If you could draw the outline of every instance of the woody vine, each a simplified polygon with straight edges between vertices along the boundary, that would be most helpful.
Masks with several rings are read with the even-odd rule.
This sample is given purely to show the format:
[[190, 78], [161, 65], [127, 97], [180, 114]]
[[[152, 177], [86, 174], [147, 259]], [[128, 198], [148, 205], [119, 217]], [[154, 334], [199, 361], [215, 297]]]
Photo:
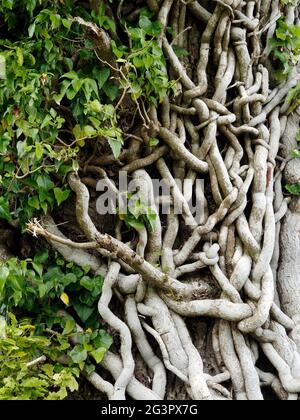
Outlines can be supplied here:
[[[0, 399], [64, 399], [88, 380], [103, 398], [114, 400], [136, 399], [153, 400], [260, 400], [268, 398], [297, 401], [300, 391], [300, 261], [300, 206], [299, 121], [300, 81], [299, 77], [300, 33], [298, 1], [282, 0], [203, 0], [91, 1], [3, 0], [0, 7], [0, 282]], [[117, 205], [114, 214], [98, 215], [96, 208], [98, 180], [104, 181], [108, 190], [115, 192], [121, 171], [138, 186], [139, 199], [128, 193], [133, 205], [125, 215]], [[160, 199], [171, 204], [169, 214], [163, 215], [153, 192], [152, 179], [164, 179], [171, 192]], [[200, 203], [204, 210], [201, 221], [195, 218], [188, 203]], [[179, 204], [183, 210], [179, 216], [174, 210]]]

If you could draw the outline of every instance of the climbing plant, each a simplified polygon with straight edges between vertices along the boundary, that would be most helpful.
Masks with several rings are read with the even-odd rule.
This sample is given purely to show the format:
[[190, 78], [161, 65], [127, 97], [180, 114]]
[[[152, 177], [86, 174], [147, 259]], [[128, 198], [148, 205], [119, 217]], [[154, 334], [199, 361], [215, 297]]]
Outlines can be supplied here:
[[[300, 57], [299, 2], [295, 0], [250, 1], [226, 0], [213, 2], [202, 0], [2, 0], [0, 6], [0, 400], [60, 400], [82, 391], [80, 385], [88, 381], [96, 390], [96, 398], [158, 400], [228, 400], [297, 399], [300, 392], [299, 293], [299, 252], [297, 234], [299, 228], [299, 113], [300, 95], [298, 67]], [[102, 214], [108, 199], [110, 212]]]
[[[34, 259], [20, 260], [12, 258], [0, 264], [0, 283], [1, 331], [2, 340], [0, 344], [2, 365], [0, 387], [1, 399], [64, 399], [67, 395], [67, 388], [71, 391], [78, 390], [77, 378], [81, 372], [92, 373], [95, 369], [93, 362], [100, 363], [112, 343], [112, 337], [103, 330], [96, 309], [103, 283], [103, 277], [89, 274], [89, 267], [80, 268], [72, 263], [66, 263], [64, 259], [56, 255], [50, 255], [47, 250], [35, 254]], [[76, 326], [77, 319], [86, 329], [78, 333]], [[13, 314], [16, 310], [22, 316], [19, 322]], [[29, 314], [32, 318], [23, 320], [22, 317]], [[39, 370], [39, 359], [43, 359]], [[52, 388], [57, 392], [50, 392]], [[72, 315], [68, 314], [71, 309]]]
[[[115, 158], [119, 158], [124, 140], [124, 133], [119, 120], [122, 113], [122, 99], [129, 94], [143, 114], [150, 103], [157, 106], [174, 86], [169, 80], [164, 55], [156, 40], [161, 31], [161, 25], [146, 8], [142, 12], [138, 24], [128, 28], [130, 47], [117, 40], [111, 43], [117, 69], [101, 61], [88, 34], [77, 18], [115, 34], [117, 30], [115, 20], [107, 14], [107, 6], [101, 1], [98, 9], [88, 12], [84, 4], [74, 5], [72, 0], [60, 1], [32, 0], [28, 1], [8, 0], [1, 3], [0, 13], [5, 25], [1, 30], [0, 54], [4, 67], [4, 77], [0, 81], [0, 218], [24, 232], [30, 219], [47, 214], [64, 203], [71, 196], [67, 180], [68, 174], [79, 169], [90, 150], [96, 147], [110, 147]], [[102, 329], [97, 307], [103, 284], [103, 277], [91, 274], [89, 266], [81, 268], [46, 250], [26, 259], [12, 258], [0, 264], [0, 304], [2, 320], [0, 399], [64, 399], [69, 391], [77, 390], [80, 371], [90, 375], [95, 368], [92, 362], [99, 364], [112, 343], [112, 337]], [[146, 219], [136, 200], [134, 212], [125, 219], [130, 228], [147, 222], [154, 229], [155, 215], [149, 208]], [[83, 333], [76, 332], [76, 320], [86, 329]], [[116, 105], [120, 100], [121, 112], [117, 114]], [[65, 359], [65, 364], [60, 363], [59, 359]], [[15, 35], [9, 37], [6, 30]]]

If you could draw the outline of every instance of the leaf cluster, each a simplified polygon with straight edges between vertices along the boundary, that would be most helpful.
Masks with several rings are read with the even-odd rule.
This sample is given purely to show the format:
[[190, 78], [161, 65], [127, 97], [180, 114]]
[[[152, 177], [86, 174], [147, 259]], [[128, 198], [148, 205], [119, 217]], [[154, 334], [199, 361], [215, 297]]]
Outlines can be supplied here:
[[[21, 261], [14, 258], [0, 264], [0, 399], [64, 399], [69, 391], [78, 390], [77, 378], [82, 371], [90, 375], [95, 368], [92, 362], [100, 363], [113, 342], [112, 337], [102, 329], [96, 304], [102, 292], [103, 277], [89, 275], [89, 268], [81, 268], [54, 255], [49, 255], [48, 251], [44, 250], [31, 259]], [[47, 357], [47, 363], [31, 367], [27, 364], [41, 356]], [[83, 333], [77, 331], [76, 320], [84, 327]], [[17, 321], [13, 312], [18, 313], [21, 321]]]
[[300, 26], [287, 24], [284, 18], [280, 18], [277, 23], [277, 26], [274, 38], [270, 39], [270, 46], [272, 50], [273, 55], [279, 64], [280, 69], [276, 72], [279, 79], [286, 77], [293, 69], [298, 63], [300, 55]]
[[113, 50], [119, 62], [122, 66], [122, 71], [124, 76], [121, 82], [123, 86], [132, 96], [135, 101], [141, 100], [147, 104], [156, 106], [163, 101], [164, 97], [170, 92], [175, 91], [175, 85], [174, 81], [170, 81], [166, 66], [166, 61], [162, 50], [158, 42], [162, 29], [161, 22], [151, 20], [152, 13], [145, 9], [141, 11], [139, 22], [136, 27], [128, 27], [127, 31], [130, 38], [130, 47], [123, 45], [117, 45], [114, 41], [112, 44]]
[[[300, 182], [293, 184], [287, 184], [286, 186], [286, 190], [292, 195], [299, 196], [300, 194]], [[291, 152], [291, 156], [294, 158], [300, 158], [300, 129], [297, 134], [296, 140], [297, 140], [299, 147], [299, 148], [294, 150]]]
[[60, 339], [36, 335], [36, 328], [28, 318], [19, 323], [13, 314], [9, 314], [9, 318], [7, 324], [3, 317], [0, 320], [1, 327], [0, 354], [0, 400], [61, 400], [67, 397], [68, 393], [79, 389], [77, 380], [80, 371], [78, 367], [74, 366], [64, 366], [59, 363], [51, 364], [47, 362], [39, 367], [39, 364], [29, 366], [31, 363], [41, 357], [51, 353], [51, 349], [55, 346], [57, 352], [64, 353], [58, 349], [65, 348], [69, 345], [66, 339], [64, 345]]
[[138, 231], [146, 227], [147, 227], [152, 231], [154, 231], [156, 226], [157, 216], [156, 212], [141, 198], [140, 194], [127, 193], [127, 201], [128, 199], [127, 207], [125, 212], [121, 209], [118, 210], [119, 218], [125, 222], [127, 226], [134, 229]]

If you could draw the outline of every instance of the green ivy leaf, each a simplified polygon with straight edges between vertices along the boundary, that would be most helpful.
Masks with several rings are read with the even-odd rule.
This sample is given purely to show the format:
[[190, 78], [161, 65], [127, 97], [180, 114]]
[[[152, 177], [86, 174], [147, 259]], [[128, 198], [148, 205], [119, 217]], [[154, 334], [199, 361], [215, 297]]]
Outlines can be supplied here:
[[117, 160], [120, 156], [122, 147], [122, 143], [120, 141], [113, 139], [108, 139], [109, 144], [112, 150], [114, 156]]
[[2, 301], [1, 296], [3, 292], [5, 285], [6, 281], [8, 278], [10, 273], [9, 269], [5, 266], [0, 266], [0, 302]]
[[85, 372], [87, 376], [91, 376], [95, 371], [96, 369], [94, 365], [90, 364], [89, 364], [85, 366]]
[[146, 16], [141, 16], [140, 20], [139, 21], [139, 26], [144, 30], [146, 34], [155, 37], [159, 36], [161, 33], [162, 28], [162, 24], [159, 21], [153, 22]]
[[69, 30], [71, 29], [72, 24], [72, 20], [70, 19], [62, 19], [62, 23], [65, 28]]
[[43, 273], [43, 268], [42, 264], [39, 264], [35, 262], [32, 262], [32, 265], [34, 269], [38, 274], [41, 278]]
[[28, 199], [28, 205], [33, 208], [37, 210], [41, 209], [40, 208], [40, 202], [38, 197], [37, 196], [33, 196]]
[[78, 123], [73, 129], [73, 134], [76, 140], [82, 139], [84, 136], [80, 125]]
[[29, 38], [32, 38], [35, 32], [36, 26], [35, 22], [33, 23], [29, 26], [28, 31]]
[[95, 360], [97, 364], [101, 363], [107, 351], [107, 349], [103, 347], [101, 347], [96, 350], [95, 350], [90, 353], [91, 355]]
[[48, 383], [44, 380], [37, 378], [31, 377], [33, 378], [29, 378], [22, 381], [22, 386], [25, 388], [39, 388], [42, 386], [46, 386], [47, 384]]
[[38, 176], [36, 181], [39, 188], [45, 191], [49, 192], [54, 186], [54, 184], [50, 178], [49, 175], [44, 174]]
[[112, 102], [119, 96], [119, 89], [117, 85], [110, 83], [105, 83], [103, 87], [103, 90], [105, 93], [109, 98]]
[[34, 262], [38, 264], [42, 264], [46, 263], [46, 262], [49, 258], [49, 251], [47, 250], [43, 250], [36, 254], [34, 258]]
[[104, 347], [107, 351], [111, 347], [113, 343], [113, 339], [112, 336], [105, 331], [104, 330], [100, 330], [96, 337], [93, 340], [93, 344], [95, 348]]
[[95, 100], [91, 102], [88, 105], [89, 110], [92, 112], [99, 113], [99, 114], [103, 111], [103, 107], [99, 101], [100, 100]]
[[91, 125], [86, 125], [83, 129], [84, 136], [87, 138], [90, 138], [95, 136], [97, 132], [94, 127], [90, 126]]
[[65, 78], [72, 80], [74, 80], [78, 79], [78, 75], [77, 72], [73, 71], [71, 71], [69, 72], [64, 74], [62, 77]]
[[291, 156], [295, 158], [300, 158], [300, 150], [294, 150], [291, 152]]
[[[81, 89], [83, 84], [83, 80], [79, 79], [77, 79], [77, 78], [73, 80], [71, 85], [75, 93], [75, 97], [76, 95], [80, 90]], [[68, 99], [72, 99], [74, 98], [70, 98]]]
[[83, 277], [80, 281], [80, 285], [89, 291], [92, 291], [94, 288], [94, 280], [91, 278], [87, 276]]
[[151, 138], [149, 142], [149, 144], [152, 148], [153, 147], [157, 146], [160, 142], [157, 138]]
[[125, 218], [125, 221], [127, 225], [138, 231], [145, 228], [145, 226], [143, 222], [136, 220], [138, 219], [132, 218]]
[[42, 158], [44, 151], [43, 145], [40, 143], [36, 143], [36, 156], [39, 161]]
[[65, 321], [65, 324], [64, 329], [62, 334], [64, 335], [68, 335], [72, 333], [75, 329], [76, 328], [76, 324], [75, 320], [71, 317], [68, 316]]
[[38, 287], [39, 292], [39, 296], [41, 299], [46, 296], [46, 295], [48, 292], [48, 286], [45, 284], [40, 284]]
[[82, 322], [86, 323], [86, 322], [92, 314], [94, 312], [94, 308], [91, 308], [86, 305], [81, 303], [81, 302], [78, 301], [73, 303], [74, 308], [77, 314], [81, 320]]
[[23, 52], [21, 48], [17, 47], [16, 50], [17, 59], [17, 63], [19, 67], [22, 67], [24, 62], [24, 57]]
[[54, 195], [58, 206], [59, 206], [69, 198], [70, 194], [70, 190], [63, 190], [60, 188], [54, 188]]
[[293, 195], [298, 195], [296, 196], [300, 195], [300, 181], [299, 183], [293, 184], [288, 184], [286, 187], [286, 188], [289, 193]]
[[10, 221], [12, 218], [10, 213], [9, 204], [4, 197], [0, 197], [0, 219], [2, 219]]
[[108, 80], [110, 76], [110, 69], [108, 68], [104, 68], [95, 72], [94, 75], [98, 83], [99, 89], [103, 89], [102, 88]]
[[10, 10], [12, 10], [14, 3], [15, 0], [2, 0], [3, 4], [3, 6]]
[[85, 361], [87, 361], [86, 360], [88, 356], [87, 350], [85, 349], [83, 345], [76, 345], [73, 350], [68, 353], [74, 363], [79, 364]]
[[173, 49], [178, 58], [180, 58], [184, 57], [188, 55], [188, 51], [185, 49], [181, 47], [174, 45], [173, 44]]

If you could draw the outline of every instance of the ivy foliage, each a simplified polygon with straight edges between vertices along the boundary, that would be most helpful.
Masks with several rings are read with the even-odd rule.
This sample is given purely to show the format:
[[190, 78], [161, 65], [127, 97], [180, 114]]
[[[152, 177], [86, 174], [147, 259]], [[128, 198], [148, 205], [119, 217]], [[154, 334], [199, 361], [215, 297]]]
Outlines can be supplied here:
[[296, 87], [291, 89], [288, 95], [288, 101], [290, 104], [289, 112], [294, 112], [296, 109], [300, 104], [300, 83], [299, 83], [295, 86]]
[[9, 323], [7, 326], [4, 318], [0, 318], [0, 332], [1, 336], [0, 343], [0, 400], [60, 400], [66, 398], [69, 392], [78, 391], [78, 384], [79, 368], [72, 366], [64, 366], [58, 363], [54, 364], [46, 363], [41, 366], [38, 364], [29, 365], [33, 362], [46, 354], [50, 355], [55, 346], [55, 352], [63, 354], [63, 350], [67, 349], [69, 345], [66, 339], [62, 340], [61, 337], [48, 337], [36, 335], [36, 328], [31, 323], [29, 319], [18, 322], [15, 316], [9, 313]]
[[64, 259], [58, 256], [49, 256], [48, 251], [43, 251], [35, 255], [33, 259], [21, 260], [16, 258], [12, 258], [5, 262], [0, 264], [0, 305], [4, 305], [10, 310], [14, 308], [18, 308], [31, 313], [39, 314], [42, 307], [47, 307], [51, 301], [51, 308], [57, 311], [65, 306], [74, 310], [80, 321], [89, 326], [98, 327], [99, 323], [97, 313], [97, 302], [101, 294], [103, 282], [102, 276], [95, 276], [89, 273], [89, 267], [81, 268], [71, 263], [66, 263]]
[[[299, 62], [300, 56], [300, 27], [296, 25], [291, 25], [287, 23], [283, 17], [278, 20], [275, 35], [270, 41], [270, 45], [274, 57], [279, 65], [279, 69], [276, 73], [278, 80], [284, 80], [293, 71]], [[296, 86], [290, 90], [287, 97], [287, 101], [290, 105], [288, 113], [293, 113], [300, 104], [300, 82]], [[292, 195], [300, 195], [300, 183], [294, 184], [286, 184], [286, 190]], [[293, 0], [283, 0], [280, 2], [284, 5], [288, 5], [292, 6], [297, 3]], [[298, 149], [291, 151], [291, 156], [294, 158], [300, 158], [300, 153]], [[300, 133], [298, 132], [297, 137], [297, 141], [300, 142]]]
[[140, 194], [136, 193], [127, 193], [126, 202], [128, 201], [126, 208], [126, 211], [121, 208], [118, 211], [119, 218], [124, 221], [129, 228], [132, 228], [138, 231], [147, 227], [152, 231], [154, 231], [156, 227], [157, 217], [156, 213], [153, 208], [147, 204], [143, 199]]
[[[160, 23], [154, 21], [150, 12], [143, 8], [137, 26], [131, 27], [124, 21], [123, 26], [128, 33], [129, 43], [125, 45], [118, 41], [117, 26], [114, 20], [106, 15], [105, 5], [102, 1], [98, 11], [88, 11], [84, 4], [71, 0], [57, 1], [37, 0], [3, 0], [0, 6], [0, 13], [3, 17], [4, 25], [0, 32], [0, 54], [2, 73], [0, 84], [0, 181], [1, 194], [0, 207], [0, 218], [18, 221], [23, 228], [28, 220], [41, 212], [46, 213], [68, 199], [70, 193], [66, 181], [67, 173], [79, 169], [86, 150], [93, 148], [97, 142], [109, 144], [116, 159], [120, 156], [124, 140], [116, 105], [122, 93], [130, 96], [144, 119], [149, 106], [158, 104], [175, 85], [168, 77], [164, 55], [157, 42], [161, 29]], [[79, 17], [115, 34], [116, 41], [112, 41], [112, 51], [116, 56], [118, 68], [114, 69], [106, 63], [101, 62], [94, 45], [74, 18]], [[7, 33], [14, 33], [8, 40]]]
[[278, 78], [285, 78], [295, 67], [298, 63], [300, 55], [300, 26], [287, 24], [284, 18], [280, 18], [277, 23], [277, 26], [275, 36], [270, 41], [270, 46], [272, 50], [274, 58], [277, 59], [280, 68], [277, 73]]
[[[287, 191], [292, 195], [300, 196], [300, 182], [297, 183], [291, 184], [287, 184], [286, 187]], [[297, 134], [296, 140], [297, 140], [299, 147], [291, 152], [291, 156], [294, 158], [300, 158], [300, 129]]]
[[[112, 342], [111, 338], [105, 331], [88, 329], [83, 332], [76, 332], [70, 325], [73, 318], [67, 317], [65, 330], [61, 333], [52, 329], [58, 322], [55, 318], [48, 317], [47, 323], [43, 324], [31, 319], [24, 319], [19, 322], [13, 314], [9, 313], [6, 320], [1, 316], [0, 321], [0, 400], [61, 400], [66, 398], [69, 393], [79, 390], [79, 377], [82, 372], [90, 376], [95, 370], [95, 363], [100, 363]], [[72, 347], [71, 341], [79, 343]]]
[[[15, 41], [4, 39], [0, 40], [0, 54], [5, 63], [5, 77], [0, 82], [0, 112], [2, 116], [0, 128], [0, 178], [2, 193], [0, 216], [8, 220], [13, 218], [19, 220], [23, 226], [35, 214], [41, 211], [45, 213], [66, 200], [70, 194], [65, 182], [67, 173], [78, 169], [78, 154], [85, 145], [85, 139], [108, 139], [116, 156], [120, 153], [122, 142], [122, 132], [117, 126], [117, 120], [112, 103], [118, 95], [118, 88], [110, 82], [110, 69], [100, 67], [89, 41], [85, 39], [81, 28], [72, 22], [77, 13], [87, 19], [99, 19], [98, 14], [89, 15], [84, 8], [73, 8], [73, 2], [68, 0], [63, 2], [35, 1], [4, 1], [0, 7], [8, 30], [18, 30]], [[19, 27], [19, 18], [21, 12], [24, 17], [23, 26]]]
[[118, 45], [114, 42], [112, 44], [114, 52], [119, 62], [122, 66], [122, 74], [121, 83], [124, 89], [128, 90], [134, 100], [142, 99], [146, 103], [157, 106], [170, 91], [175, 91], [175, 85], [174, 81], [169, 81], [168, 74], [166, 68], [166, 61], [162, 50], [156, 39], [160, 36], [162, 30], [162, 26], [160, 22], [151, 20], [152, 15], [147, 9], [143, 9], [140, 14], [140, 18], [137, 27], [128, 27], [127, 31], [131, 41], [130, 46]]
[[296, 5], [298, 0], [281, 0], [281, 4], [284, 5], [289, 5], [294, 6]]
[[[64, 399], [68, 393], [78, 389], [78, 378], [81, 372], [91, 374], [95, 368], [94, 363], [100, 363], [113, 342], [112, 337], [102, 329], [97, 309], [97, 302], [101, 294], [103, 282], [103, 277], [90, 275], [88, 267], [83, 269], [71, 263], [66, 263], [61, 257], [49, 255], [48, 250], [37, 254], [33, 259], [20, 261], [14, 258], [0, 264], [0, 306], [1, 310], [0, 327], [0, 399]], [[33, 361], [42, 356], [46, 358], [46, 364], [27, 366]], [[13, 312], [22, 314], [22, 318], [27, 314], [31, 316], [18, 322]], [[77, 332], [76, 320], [85, 328], [83, 332]]]

